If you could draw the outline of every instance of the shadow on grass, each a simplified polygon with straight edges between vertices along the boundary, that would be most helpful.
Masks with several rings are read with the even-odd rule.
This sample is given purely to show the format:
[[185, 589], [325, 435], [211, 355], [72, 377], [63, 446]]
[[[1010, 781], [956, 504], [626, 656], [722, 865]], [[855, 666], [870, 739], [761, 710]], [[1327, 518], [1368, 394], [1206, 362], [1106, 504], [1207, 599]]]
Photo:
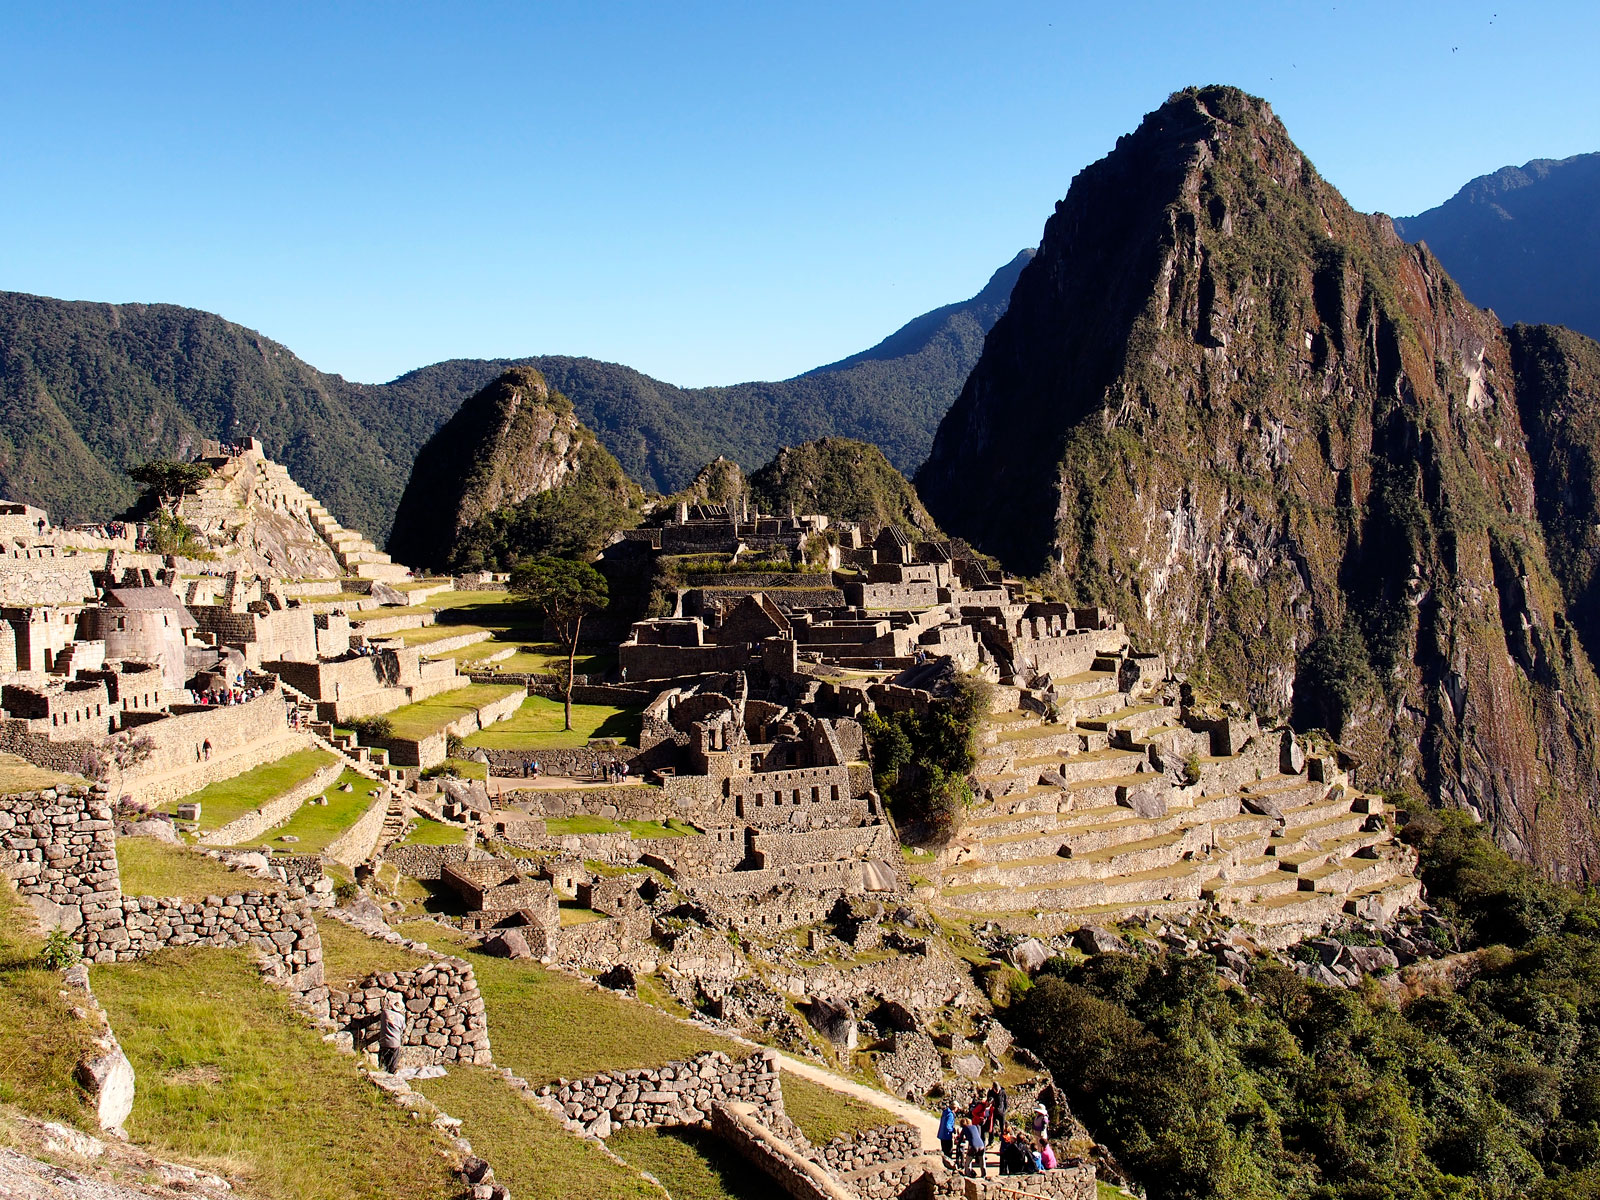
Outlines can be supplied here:
[[617, 1131], [608, 1142], [609, 1147], [631, 1165], [657, 1176], [676, 1200], [769, 1200], [775, 1189], [770, 1179], [736, 1154], [726, 1143], [707, 1130], [687, 1127]]

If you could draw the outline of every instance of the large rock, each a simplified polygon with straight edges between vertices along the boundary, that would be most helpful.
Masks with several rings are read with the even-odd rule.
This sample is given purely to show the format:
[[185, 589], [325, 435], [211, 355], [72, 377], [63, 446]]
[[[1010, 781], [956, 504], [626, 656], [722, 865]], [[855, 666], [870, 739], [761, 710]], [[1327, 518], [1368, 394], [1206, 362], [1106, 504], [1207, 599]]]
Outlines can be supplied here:
[[76, 1079], [87, 1095], [93, 1107], [101, 1130], [122, 1136], [122, 1126], [131, 1112], [135, 1096], [135, 1075], [132, 1067], [119, 1046], [112, 1039], [109, 1046], [102, 1051], [81, 1061], [75, 1071]]
[[483, 949], [487, 954], [513, 959], [531, 959], [533, 955], [524, 935], [516, 929], [507, 929], [497, 933], [483, 943]]
[[1074, 932], [1074, 940], [1079, 948], [1090, 954], [1125, 953], [1129, 950], [1127, 944], [1113, 932], [1101, 926], [1088, 925], [1080, 928]]
[[853, 1051], [858, 1043], [858, 1026], [850, 1006], [840, 1001], [820, 997], [811, 999], [805, 1006], [805, 1014], [812, 1025], [828, 1039], [830, 1043], [839, 1048]]
[[1035, 938], [1027, 938], [1010, 947], [1009, 959], [1016, 968], [1031, 975], [1039, 969], [1051, 956], [1051, 951], [1044, 943]]

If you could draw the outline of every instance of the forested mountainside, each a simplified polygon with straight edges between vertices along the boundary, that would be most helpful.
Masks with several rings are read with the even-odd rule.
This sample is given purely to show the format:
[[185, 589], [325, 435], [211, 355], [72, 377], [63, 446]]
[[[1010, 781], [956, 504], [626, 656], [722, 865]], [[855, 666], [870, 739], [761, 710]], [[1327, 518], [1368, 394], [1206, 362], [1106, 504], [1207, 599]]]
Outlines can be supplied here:
[[1590, 460], [1585, 401], [1532, 458], [1519, 410], [1549, 406], [1583, 375], [1563, 351], [1565, 337], [1508, 333], [1467, 301], [1431, 252], [1402, 242], [1387, 219], [1356, 213], [1304, 158], [1266, 103], [1229, 87], [1180, 91], [1071, 184], [917, 479], [934, 519], [1020, 572], [1049, 573], [1062, 592], [1116, 609], [1143, 640], [1206, 683], [1335, 734], [1364, 761], [1368, 785], [1420, 783], [1428, 794], [1481, 813], [1506, 845], [1560, 874], [1600, 872], [1597, 838], [1597, 679], [1567, 611], [1584, 600], [1563, 587], [1585, 578], [1587, 541], [1568, 535], [1556, 572], [1541, 517], [1562, 510], [1581, 521], [1586, 497], [1550, 486], [1549, 463], [1568, 462], [1575, 481]]
[[1468, 182], [1447, 202], [1420, 214], [1395, 220], [1396, 230], [1408, 241], [1425, 241], [1474, 304], [1492, 309], [1504, 323], [1559, 323], [1592, 337], [1600, 337], [1600, 152], [1556, 160], [1533, 160], [1520, 167], [1510, 166]]
[[44, 505], [62, 522], [102, 519], [122, 511], [135, 497], [123, 468], [154, 458], [187, 455], [206, 437], [229, 439], [253, 435], [345, 524], [384, 541], [418, 450], [463, 402], [512, 366], [532, 365], [573, 402], [576, 412], [638, 484], [668, 493], [689, 485], [699, 467], [720, 454], [754, 468], [783, 446], [829, 435], [860, 437], [880, 445], [899, 468], [908, 472], [924, 457], [939, 419], [959, 390], [1030, 251], [1000, 269], [976, 297], [921, 316], [869, 351], [788, 381], [684, 390], [619, 365], [557, 356], [440, 362], [381, 385], [356, 384], [316, 370], [277, 342], [210, 313], [168, 305], [68, 302], [16, 293], [0, 293], [0, 496]]
[[465, 402], [419, 451], [389, 539], [389, 551], [405, 564], [438, 570], [470, 568], [508, 569], [519, 558], [543, 554], [586, 557], [596, 552], [617, 529], [636, 524], [643, 500], [642, 490], [625, 475], [615, 459], [576, 418], [572, 404], [531, 367], [513, 367]]

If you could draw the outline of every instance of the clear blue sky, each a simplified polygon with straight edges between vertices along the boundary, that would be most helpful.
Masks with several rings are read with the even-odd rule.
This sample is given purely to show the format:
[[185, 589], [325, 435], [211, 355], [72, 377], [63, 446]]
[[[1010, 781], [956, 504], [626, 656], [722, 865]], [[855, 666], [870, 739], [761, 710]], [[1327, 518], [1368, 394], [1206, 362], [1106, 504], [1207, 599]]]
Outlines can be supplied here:
[[1600, 150], [1600, 5], [1589, 3], [1125, 3], [693, 4], [59, 4], [6, 2], [0, 17], [0, 288], [77, 299], [171, 302], [212, 310], [267, 333], [322, 369], [373, 382], [446, 357], [568, 353], [621, 361], [681, 385], [783, 377], [864, 348], [918, 312], [975, 293], [993, 269], [1030, 244], [1073, 177], [1176, 87], [1230, 82], [1269, 98], [1311, 160], [1359, 207], [1407, 215], [1442, 201], [1470, 177], [1529, 159]]

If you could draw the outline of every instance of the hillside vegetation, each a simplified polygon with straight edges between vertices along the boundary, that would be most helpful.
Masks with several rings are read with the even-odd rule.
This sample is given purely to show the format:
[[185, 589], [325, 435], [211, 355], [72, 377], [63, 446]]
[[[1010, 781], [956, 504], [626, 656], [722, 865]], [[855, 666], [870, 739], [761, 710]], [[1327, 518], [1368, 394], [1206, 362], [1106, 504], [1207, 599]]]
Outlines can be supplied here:
[[937, 535], [937, 528], [910, 483], [893, 467], [878, 446], [845, 438], [826, 438], [781, 450], [771, 461], [748, 477], [752, 505], [764, 513], [786, 515], [792, 507], [798, 514], [817, 513], [869, 526], [869, 533], [890, 524], [913, 537], [929, 538]]

